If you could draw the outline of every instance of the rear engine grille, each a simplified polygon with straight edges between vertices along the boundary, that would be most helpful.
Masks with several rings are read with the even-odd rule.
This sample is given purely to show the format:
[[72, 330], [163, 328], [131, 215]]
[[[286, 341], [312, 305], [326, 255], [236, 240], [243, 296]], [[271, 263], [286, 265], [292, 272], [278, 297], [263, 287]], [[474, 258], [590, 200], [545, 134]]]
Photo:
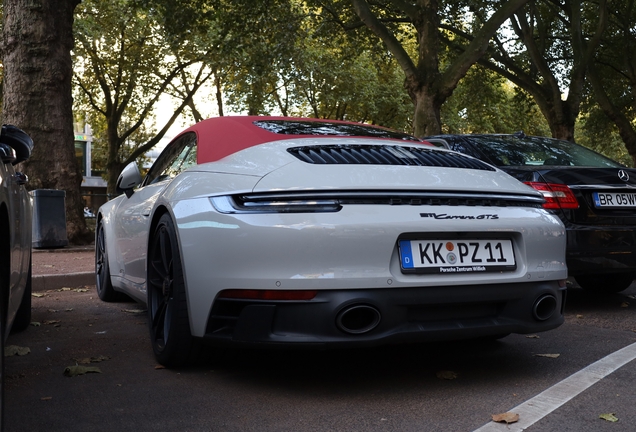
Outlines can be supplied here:
[[407, 147], [395, 145], [325, 145], [321, 146], [307, 146], [290, 148], [286, 150], [303, 162], [314, 164], [349, 164], [419, 166], [473, 169], [488, 171], [496, 171], [493, 167], [483, 162], [458, 153], [442, 151], [431, 148]]

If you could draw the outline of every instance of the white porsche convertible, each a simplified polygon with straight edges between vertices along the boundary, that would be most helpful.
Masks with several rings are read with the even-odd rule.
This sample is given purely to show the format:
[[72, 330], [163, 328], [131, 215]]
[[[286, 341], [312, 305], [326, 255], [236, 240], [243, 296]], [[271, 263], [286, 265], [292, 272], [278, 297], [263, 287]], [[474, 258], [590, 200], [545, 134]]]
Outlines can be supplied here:
[[159, 363], [176, 367], [193, 359], [201, 342], [261, 346], [352, 347], [390, 343], [485, 337], [496, 338], [512, 333], [532, 333], [552, 329], [562, 324], [566, 291], [565, 230], [560, 220], [543, 209], [542, 195], [494, 167], [465, 155], [433, 147], [411, 136], [362, 124], [312, 119], [243, 116], [206, 119], [183, 132], [166, 147], [143, 179], [134, 163], [126, 167], [117, 181], [122, 195], [103, 205], [97, 214], [96, 247], [97, 292], [102, 300], [114, 301], [123, 293], [147, 305], [152, 346]]

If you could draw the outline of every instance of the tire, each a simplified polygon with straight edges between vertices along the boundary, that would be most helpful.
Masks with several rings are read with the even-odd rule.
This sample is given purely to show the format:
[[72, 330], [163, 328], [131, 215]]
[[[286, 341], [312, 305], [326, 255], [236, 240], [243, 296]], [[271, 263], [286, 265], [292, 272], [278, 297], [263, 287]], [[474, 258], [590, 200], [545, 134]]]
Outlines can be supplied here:
[[[6, 321], [4, 301], [0, 300], [0, 431], [4, 431], [4, 403], [5, 393], [4, 389], [5, 369], [4, 351], [5, 345], [5, 335], [6, 331], [5, 326]], [[3, 285], [3, 281], [0, 281], [0, 289], [5, 289]]]
[[4, 239], [9, 239], [8, 230], [9, 225], [6, 217], [0, 207], [0, 431], [4, 430], [4, 400], [5, 396], [4, 391], [5, 367], [4, 353], [5, 341], [7, 334], [7, 313], [10, 284], [10, 265], [9, 261], [11, 257], [9, 242]]
[[31, 319], [32, 291], [32, 272], [31, 268], [32, 264], [31, 258], [29, 258], [29, 268], [27, 277], [27, 281], [23, 295], [22, 300], [18, 309], [12, 325], [11, 332], [20, 332], [25, 330], [30, 325]]
[[575, 276], [577, 282], [583, 289], [594, 292], [601, 293], [616, 293], [626, 290], [632, 283], [636, 275], [633, 271], [628, 273], [592, 275]]
[[96, 291], [99, 297], [102, 301], [109, 302], [113, 302], [121, 299], [121, 294], [115, 291], [111, 281], [110, 272], [103, 225], [100, 220], [97, 225], [96, 232], [95, 259]]
[[184, 276], [174, 224], [169, 214], [164, 214], [160, 219], [152, 235], [148, 257], [147, 285], [149, 326], [152, 347], [156, 358], [159, 363], [167, 367], [176, 367], [183, 366], [194, 361], [199, 347], [198, 340], [192, 337], [190, 329]]

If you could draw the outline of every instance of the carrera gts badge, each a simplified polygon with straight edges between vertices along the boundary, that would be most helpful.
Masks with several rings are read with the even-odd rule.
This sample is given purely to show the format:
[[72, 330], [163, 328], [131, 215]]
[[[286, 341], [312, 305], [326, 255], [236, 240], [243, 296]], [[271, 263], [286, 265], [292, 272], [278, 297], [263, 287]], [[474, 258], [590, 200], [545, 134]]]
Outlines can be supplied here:
[[431, 213], [420, 213], [420, 216], [424, 218], [431, 218], [444, 220], [455, 219], [487, 219], [494, 220], [499, 219], [498, 215], [494, 214], [483, 214], [475, 216], [469, 215], [454, 215]]

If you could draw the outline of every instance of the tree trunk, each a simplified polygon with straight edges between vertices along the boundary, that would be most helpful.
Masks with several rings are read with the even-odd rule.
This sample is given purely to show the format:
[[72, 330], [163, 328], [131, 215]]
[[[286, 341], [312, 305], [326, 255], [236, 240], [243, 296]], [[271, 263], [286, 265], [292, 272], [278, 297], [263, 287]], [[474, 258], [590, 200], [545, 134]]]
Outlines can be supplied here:
[[117, 195], [117, 191], [116, 187], [118, 178], [122, 171], [126, 167], [124, 163], [114, 161], [109, 164], [107, 170], [108, 174], [107, 183], [107, 193], [110, 197], [114, 197]]
[[406, 85], [408, 93], [410, 94], [415, 106], [413, 123], [414, 135], [419, 137], [433, 135], [441, 134], [441, 126], [440, 113], [442, 103], [438, 102], [437, 94], [425, 87], [420, 87], [417, 82], [407, 80]]
[[70, 242], [76, 244], [86, 244], [94, 238], [86, 226], [83, 214], [84, 206], [80, 191], [82, 178], [75, 154], [71, 88], [72, 65], [70, 52], [73, 46], [72, 26], [74, 9], [81, 0], [5, 0], [4, 5], [3, 53], [4, 77], [3, 122], [16, 125], [26, 131], [32, 138], [35, 145], [32, 157], [22, 168], [29, 177], [28, 189], [57, 189], [66, 191], [66, 207], [67, 235]]
[[415, 106], [413, 132], [417, 136], [441, 133], [440, 107], [452, 94], [458, 83], [466, 74], [470, 67], [476, 63], [488, 48], [490, 40], [500, 26], [529, 0], [509, 0], [499, 3], [495, 11], [471, 37], [471, 41], [460, 55], [455, 58], [441, 72], [439, 57], [441, 48], [440, 41], [440, 26], [441, 18], [439, 14], [440, 0], [420, 0], [414, 4], [410, 2], [389, 2], [394, 7], [401, 9], [405, 16], [411, 21], [417, 32], [418, 52], [417, 65], [413, 61], [409, 52], [398, 37], [383, 22], [379, 15], [375, 16], [369, 0], [351, 0], [355, 12], [363, 23], [377, 36], [382, 40], [405, 73], [405, 86]]
[[215, 74], [215, 80], [216, 98], [218, 110], [218, 114], [220, 117], [224, 116], [223, 104], [222, 89], [221, 81], [219, 77], [218, 76], [218, 70]]
[[548, 122], [550, 127], [553, 138], [574, 142], [574, 138], [575, 122], [573, 121], [555, 122], [553, 118], [548, 118]]

